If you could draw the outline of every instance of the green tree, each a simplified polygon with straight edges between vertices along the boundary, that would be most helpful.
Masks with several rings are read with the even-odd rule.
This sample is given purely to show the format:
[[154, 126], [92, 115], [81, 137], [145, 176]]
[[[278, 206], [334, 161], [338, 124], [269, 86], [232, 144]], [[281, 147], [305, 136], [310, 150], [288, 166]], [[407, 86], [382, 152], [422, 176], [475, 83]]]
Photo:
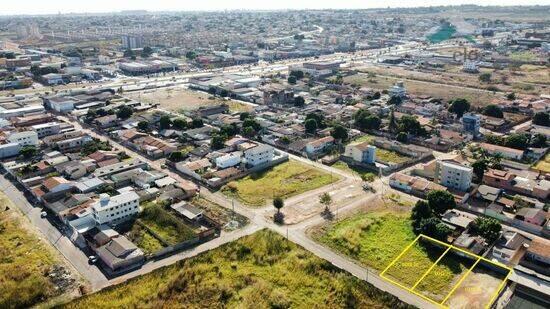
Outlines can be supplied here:
[[377, 130], [380, 128], [381, 124], [381, 119], [377, 116], [373, 115], [369, 112], [367, 110], [361, 109], [354, 114], [354, 122], [357, 127], [362, 130]]
[[25, 146], [23, 146], [20, 150], [20, 155], [22, 155], [25, 159], [29, 159], [33, 157], [37, 154], [37, 149], [35, 146], [27, 145]]
[[399, 132], [396, 136], [396, 140], [402, 143], [407, 143], [408, 141], [408, 134], [404, 132]]
[[116, 113], [117, 118], [122, 119], [128, 119], [133, 114], [133, 110], [131, 107], [124, 105], [119, 108]]
[[508, 147], [517, 149], [524, 150], [529, 146], [529, 137], [527, 134], [517, 133], [516, 134], [512, 134], [506, 138], [505, 142], [505, 146]]
[[250, 118], [250, 113], [246, 112], [242, 112], [239, 116], [239, 118], [242, 122], [243, 121], [247, 119]]
[[199, 128], [204, 126], [203, 122], [201, 118], [196, 118], [192, 120], [192, 127], [195, 128]]
[[329, 206], [332, 204], [332, 199], [330, 195], [326, 192], [319, 197], [319, 202], [325, 206], [325, 211], [327, 212], [331, 211], [330, 210]]
[[418, 200], [413, 208], [411, 212], [411, 216], [410, 216], [412, 223], [413, 227], [417, 233], [420, 232], [420, 224], [421, 220], [426, 219], [433, 217], [434, 217], [434, 214], [429, 205], [426, 201], [422, 200]]
[[488, 105], [483, 109], [483, 114], [487, 116], [498, 118], [503, 118], [503, 112], [501, 108], [497, 105], [492, 104]]
[[516, 94], [512, 92], [506, 95], [506, 97], [507, 99], [512, 101], [516, 99]]
[[491, 218], [477, 217], [474, 221], [472, 227], [473, 232], [483, 237], [490, 243], [494, 242], [499, 236], [501, 231], [502, 227], [499, 221], [495, 219]]
[[296, 84], [297, 80], [296, 77], [291, 75], [291, 76], [288, 77], [287, 82], [292, 85]]
[[347, 140], [348, 136], [348, 129], [343, 126], [339, 124], [338, 124], [334, 126], [332, 131], [331, 132], [331, 136], [335, 139], [342, 141], [343, 141]]
[[140, 121], [139, 123], [138, 121], [137, 127], [140, 131], [147, 132], [149, 129], [149, 123], [146, 121]]
[[472, 163], [473, 172], [476, 176], [478, 180], [482, 180], [484, 174], [488, 167], [488, 163], [486, 159], [482, 158]]
[[135, 54], [133, 50], [131, 49], [126, 49], [124, 52], [123, 57], [128, 58], [135, 57]]
[[275, 197], [273, 200], [273, 205], [276, 209], [278, 214], [279, 212], [280, 214], [280, 210], [284, 207], [284, 200], [280, 197]]
[[187, 128], [187, 124], [188, 125], [186, 120], [182, 118], [177, 118], [175, 119], [174, 119], [173, 123], [172, 123], [175, 129], [182, 130]]
[[483, 73], [479, 75], [479, 79], [481, 82], [488, 83], [491, 81], [491, 77], [492, 77], [491, 73], [486, 72], [488, 73]]
[[295, 96], [293, 102], [294, 106], [298, 107], [302, 107], [305, 106], [305, 99], [301, 96], [297, 96], [296, 98]]
[[547, 139], [545, 135], [538, 133], [531, 138], [530, 145], [532, 147], [539, 148], [543, 148], [547, 146]]
[[306, 133], [313, 134], [317, 131], [318, 127], [317, 121], [315, 119], [309, 118], [311, 119], [307, 119], [304, 124]]
[[469, 111], [470, 107], [470, 104], [466, 99], [462, 98], [457, 98], [459, 99], [455, 99], [450, 102], [451, 104], [449, 108], [449, 111], [457, 115], [458, 118], [461, 118], [464, 114], [465, 112]]
[[550, 126], [550, 117], [549, 113], [545, 112], [537, 112], [533, 117], [533, 124], [543, 126]]
[[169, 157], [168, 157], [170, 161], [174, 162], [175, 163], [182, 161], [184, 158], [184, 156], [182, 152], [180, 151], [177, 151], [170, 153]]
[[256, 132], [253, 127], [249, 126], [243, 128], [243, 135], [248, 138], [253, 138], [256, 134]]
[[450, 192], [441, 190], [433, 190], [428, 193], [427, 198], [428, 203], [430, 207], [435, 214], [440, 215], [444, 213], [448, 210], [456, 207], [456, 203], [454, 197]]
[[394, 114], [394, 108], [392, 107], [390, 111], [388, 127], [390, 131], [390, 132], [394, 132], [398, 130], [399, 129], [399, 125]]
[[446, 225], [439, 219], [435, 217], [420, 220], [419, 229], [420, 233], [432, 237], [441, 241], [446, 241], [447, 237], [451, 233], [451, 229]]
[[147, 58], [151, 56], [153, 52], [152, 48], [148, 46], [145, 46], [142, 50], [141, 56], [144, 58]]
[[159, 126], [160, 130], [163, 130], [171, 128], [172, 122], [169, 116], [165, 115], [162, 115], [159, 121]]
[[304, 76], [304, 72], [302, 71], [296, 70], [294, 70], [290, 72], [290, 75], [295, 77], [298, 80], [302, 79]]
[[425, 130], [424, 130], [415, 116], [409, 115], [403, 115], [399, 121], [398, 128], [399, 132], [405, 132], [416, 136], [420, 136], [425, 134]]
[[402, 102], [402, 98], [399, 96], [393, 96], [389, 99], [388, 104], [393, 105], [400, 105]]
[[186, 51], [185, 57], [190, 60], [194, 60], [197, 56], [197, 54], [193, 51], [188, 51], [187, 53]]
[[221, 149], [225, 147], [225, 144], [224, 144], [227, 139], [227, 136], [222, 134], [214, 134], [211, 139], [211, 147], [214, 151], [215, 150]]

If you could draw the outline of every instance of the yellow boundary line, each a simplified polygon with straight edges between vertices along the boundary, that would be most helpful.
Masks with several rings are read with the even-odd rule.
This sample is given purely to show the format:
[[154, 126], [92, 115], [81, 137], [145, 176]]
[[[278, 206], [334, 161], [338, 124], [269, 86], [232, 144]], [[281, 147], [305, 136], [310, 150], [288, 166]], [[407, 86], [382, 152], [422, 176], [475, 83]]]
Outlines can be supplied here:
[[444, 252], [433, 264], [422, 276], [413, 286], [410, 290], [414, 290], [417, 286], [428, 274], [437, 264], [446, 254], [450, 249], [451, 251], [451, 246], [444, 251]]
[[446, 296], [440, 304], [443, 305], [448, 299], [462, 283], [469, 274], [475, 267], [479, 262], [482, 259], [477, 259], [476, 261], [468, 270], [460, 279], [458, 282], [451, 290]]
[[[442, 308], [449, 308], [443, 304], [448, 300], [448, 299], [462, 283], [480, 261], [483, 261], [509, 271], [499, 286], [487, 305], [486, 308], [489, 309], [492, 304], [496, 299], [505, 285], [512, 272], [512, 268], [497, 262], [492, 261], [485, 258], [462, 249], [425, 235], [420, 234], [380, 273], [380, 277], [387, 281], [400, 287]], [[415, 291], [414, 290], [419, 283], [428, 275], [437, 264], [451, 249], [461, 252], [476, 259], [476, 261], [452, 288], [443, 301], [439, 303], [420, 293]], [[442, 245], [447, 248], [443, 253], [415, 284], [412, 288], [407, 287], [385, 276], [384, 276], [388, 269], [392, 267], [410, 248], [420, 240], [421, 237], [435, 243]]]

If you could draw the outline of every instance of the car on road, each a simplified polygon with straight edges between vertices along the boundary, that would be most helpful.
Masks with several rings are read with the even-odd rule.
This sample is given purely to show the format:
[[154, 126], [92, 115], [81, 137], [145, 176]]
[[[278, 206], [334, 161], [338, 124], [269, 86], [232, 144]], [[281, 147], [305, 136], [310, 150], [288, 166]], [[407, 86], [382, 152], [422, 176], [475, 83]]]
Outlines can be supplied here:
[[362, 186], [362, 188], [366, 191], [371, 191], [372, 193], [376, 193], [376, 191], [372, 186], [367, 183], [364, 183]]
[[41, 219], [42, 218], [46, 218], [48, 214], [47, 213], [46, 211], [42, 211], [40, 214]]
[[98, 257], [93, 255], [91, 256], [89, 256], [88, 259], [89, 264], [94, 264], [98, 261]]

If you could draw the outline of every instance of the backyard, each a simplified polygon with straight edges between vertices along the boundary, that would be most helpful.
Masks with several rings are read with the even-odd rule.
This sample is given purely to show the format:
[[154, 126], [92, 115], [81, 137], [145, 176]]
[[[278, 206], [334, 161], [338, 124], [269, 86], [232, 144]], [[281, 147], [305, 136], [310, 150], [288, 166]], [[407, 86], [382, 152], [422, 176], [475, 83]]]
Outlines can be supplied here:
[[142, 211], [134, 222], [129, 222], [128, 226], [123, 225], [122, 232], [128, 236], [131, 241], [132, 241], [146, 253], [153, 253], [168, 245], [174, 245], [196, 237], [195, 229], [182, 219], [173, 214], [162, 205], [152, 202], [142, 204]]
[[[390, 162], [398, 164], [406, 162], [411, 159], [409, 157], [402, 155], [394, 151], [376, 147], [376, 156], [377, 160], [380, 160], [384, 162]], [[372, 143], [377, 137], [372, 135], [363, 135], [353, 140], [350, 144], [357, 144], [365, 142]], [[338, 165], [334, 167], [339, 168]]]
[[76, 287], [75, 280], [66, 267], [61, 261], [61, 257], [33, 231], [27, 228], [27, 223], [20, 213], [15, 210], [15, 206], [4, 195], [0, 193], [0, 308], [27, 308], [61, 295]]
[[547, 173], [550, 173], [550, 154], [547, 154], [545, 157], [535, 164], [534, 168], [537, 170]]
[[271, 200], [275, 197], [287, 198], [314, 189], [319, 188], [339, 180], [338, 176], [326, 173], [316, 168], [294, 160], [291, 160], [264, 171], [250, 175], [239, 180], [228, 183], [222, 190], [227, 196], [236, 198], [246, 205], [258, 207], [266, 205], [267, 201]]
[[107, 307], [130, 308], [134, 307], [149, 308], [321, 308], [343, 308], [347, 307], [366, 308], [412, 308], [391, 295], [375, 288], [371, 285], [346, 273], [275, 233], [267, 230], [263, 230], [194, 257], [160, 269], [66, 304], [66, 308], [92, 308]]
[[[215, 220], [220, 224], [225, 231], [232, 230], [243, 227], [249, 223], [248, 218], [221, 206], [218, 204], [201, 197], [195, 197], [191, 202], [192, 205], [204, 211], [206, 215]], [[238, 223], [237, 226], [231, 224], [231, 221]]]

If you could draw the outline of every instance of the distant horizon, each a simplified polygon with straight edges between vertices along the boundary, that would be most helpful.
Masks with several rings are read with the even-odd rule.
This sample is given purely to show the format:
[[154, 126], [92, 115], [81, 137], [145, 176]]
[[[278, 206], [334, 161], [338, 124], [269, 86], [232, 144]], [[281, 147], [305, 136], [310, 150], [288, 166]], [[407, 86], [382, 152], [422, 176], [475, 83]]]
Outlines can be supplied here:
[[550, 6], [550, 2], [538, 0], [523, 0], [521, 4], [510, 0], [483, 0], [479, 1], [459, 0], [455, 4], [450, 4], [446, 1], [440, 0], [424, 0], [414, 1], [412, 5], [395, 0], [386, 0], [384, 6], [380, 6], [378, 2], [369, 4], [369, 1], [350, 0], [339, 3], [321, 0], [314, 1], [310, 0], [296, 1], [282, 0], [275, 2], [259, 2], [250, 0], [236, 1], [204, 0], [199, 3], [175, 3], [169, 0], [157, 0], [153, 7], [149, 1], [142, 0], [128, 1], [115, 1], [99, 0], [81, 3], [65, 0], [54, 0], [47, 2], [35, 0], [30, 0], [23, 3], [12, 2], [3, 5], [0, 16], [43, 16], [47, 15], [114, 14], [130, 11], [146, 11], [152, 13], [203, 12], [238, 11], [289, 11], [312, 10], [357, 10], [380, 9], [416, 8], [439, 7], [455, 7], [465, 5], [472, 5], [484, 7], [546, 6]]

